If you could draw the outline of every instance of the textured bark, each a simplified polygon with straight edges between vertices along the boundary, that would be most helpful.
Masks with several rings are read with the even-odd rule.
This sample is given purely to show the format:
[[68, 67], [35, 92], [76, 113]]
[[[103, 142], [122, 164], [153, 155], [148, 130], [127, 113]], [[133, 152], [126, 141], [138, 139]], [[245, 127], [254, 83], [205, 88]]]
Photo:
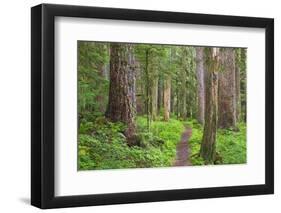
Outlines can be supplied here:
[[217, 124], [218, 102], [218, 61], [217, 48], [209, 48], [205, 53], [206, 58], [208, 59], [205, 66], [206, 70], [205, 75], [205, 114], [205, 120], [203, 136], [202, 142], [201, 144], [200, 155], [204, 160], [206, 164], [210, 164], [214, 163], [216, 155], [216, 134]]
[[[182, 84], [180, 88], [179, 95], [178, 100], [179, 98], [179, 110], [180, 116], [182, 119], [186, 119], [187, 117], [187, 109], [186, 102], [187, 96], [186, 91], [187, 93], [186, 88], [186, 80], [183, 80]], [[184, 74], [183, 78], [187, 77]]]
[[152, 84], [150, 90], [151, 88], [151, 112], [152, 120], [156, 120], [157, 116], [158, 109], [157, 105], [158, 101], [158, 77], [155, 77], [155, 79], [152, 79]]
[[197, 87], [198, 105], [197, 118], [199, 122], [199, 123], [204, 124], [205, 97], [204, 75], [204, 48], [202, 47], [197, 47], [196, 50], [196, 67], [197, 83], [198, 81]]
[[247, 120], [247, 80], [246, 82], [247, 76], [247, 68], [246, 64], [247, 58], [247, 51], [245, 48], [241, 48], [241, 56], [240, 61], [241, 59], [240, 70], [240, 96], [241, 108], [240, 117], [242, 121], [242, 118], [245, 123]]
[[164, 98], [163, 96], [164, 102], [164, 120], [167, 121], [170, 119], [171, 99], [171, 76], [169, 76], [171, 75], [167, 76], [164, 82]]
[[164, 88], [162, 87], [164, 87], [162, 79], [161, 78], [161, 81], [159, 77], [158, 86], [158, 96], [157, 109], [159, 113], [161, 109], [163, 103], [164, 91], [163, 92]]
[[178, 97], [177, 96], [178, 102], [178, 106], [179, 114], [182, 119], [186, 119], [187, 117], [187, 78], [187, 67], [188, 65], [186, 61], [187, 60], [186, 57], [187, 57], [186, 48], [181, 46], [183, 55], [182, 56], [182, 67], [180, 68], [179, 77], [180, 75], [179, 79], [178, 79], [180, 83]]
[[151, 110], [152, 107], [151, 102], [151, 87], [150, 75], [149, 69], [150, 65], [149, 61], [150, 62], [149, 58], [151, 57], [151, 54], [148, 47], [145, 51], [145, 85], [145, 90], [146, 96], [145, 101], [147, 117], [147, 128], [148, 132], [150, 132], [151, 122]]
[[236, 60], [235, 71], [235, 82], [236, 80], [235, 84], [236, 88], [235, 87], [236, 93], [236, 121], [238, 122], [240, 119], [241, 105], [240, 88], [240, 69], [237, 61]]
[[174, 113], [175, 111], [175, 105], [174, 107], [175, 101], [174, 102], [175, 96], [175, 94], [173, 85], [171, 85], [171, 94], [170, 109], [170, 113]]
[[136, 112], [136, 102], [135, 89], [136, 73], [135, 60], [133, 54], [132, 45], [126, 44], [111, 44], [110, 49], [110, 80], [109, 101], [107, 111], [105, 116], [114, 122], [121, 121], [128, 125], [125, 134], [129, 146], [135, 144], [136, 128], [135, 122]]
[[[175, 113], [176, 109], [175, 105], [176, 101], [175, 102], [176, 94], [176, 89], [175, 89], [176, 87], [174, 83], [172, 83], [172, 74], [170, 74], [171, 81], [170, 96], [170, 113]], [[175, 73], [175, 68], [174, 66], [175, 62], [176, 50], [175, 48], [171, 48], [170, 51], [170, 65], [171, 73]]]
[[219, 109], [218, 126], [221, 128], [226, 128], [235, 127], [236, 125], [236, 104], [237, 106], [236, 99], [236, 91], [235, 68], [235, 52], [233, 48], [225, 48], [224, 50], [220, 52], [220, 55], [222, 63], [222, 70], [219, 74], [219, 94], [218, 105]]
[[148, 93], [149, 109], [149, 113], [152, 120], [156, 120], [158, 113], [158, 82], [159, 80], [158, 71], [157, 54], [151, 50], [149, 48], [148, 50], [149, 54], [148, 61], [149, 61], [147, 69], [148, 73], [148, 83], [147, 81], [148, 87]]

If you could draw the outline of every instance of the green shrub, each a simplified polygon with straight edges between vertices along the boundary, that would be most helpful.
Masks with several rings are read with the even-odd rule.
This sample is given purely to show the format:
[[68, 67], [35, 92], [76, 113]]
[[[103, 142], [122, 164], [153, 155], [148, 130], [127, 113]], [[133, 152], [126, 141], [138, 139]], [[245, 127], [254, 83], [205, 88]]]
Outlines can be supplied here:
[[[246, 123], [239, 123], [237, 126], [239, 131], [236, 130], [218, 129], [217, 133], [216, 150], [218, 158], [219, 158], [216, 164], [239, 164], [246, 163], [246, 149], [247, 151], [246, 142]], [[199, 155], [203, 134], [203, 127], [196, 122], [192, 121], [188, 121], [188, 125], [192, 126], [192, 136], [189, 141], [189, 145], [191, 150], [190, 159], [193, 165], [204, 165], [204, 161]]]
[[[80, 170], [101, 169], [134, 168], [165, 167], [172, 166], [176, 156], [176, 147], [181, 137], [181, 135], [187, 126], [192, 128], [192, 134], [189, 140], [189, 149], [190, 147], [189, 157], [192, 165], [204, 165], [204, 161], [199, 155], [203, 132], [203, 127], [195, 120], [181, 121], [174, 119], [170, 119], [168, 123], [157, 119], [151, 123], [150, 131], [148, 131], [146, 118], [142, 116], [137, 118], [137, 140], [138, 146], [129, 147], [126, 142], [126, 138], [123, 134], [127, 126], [120, 122], [114, 123], [108, 121], [103, 117], [96, 118], [91, 122], [87, 122], [81, 121], [79, 131], [79, 143], [78, 162]], [[240, 123], [238, 126], [239, 131], [219, 129], [217, 133], [217, 153], [221, 160], [215, 163], [222, 164], [237, 164], [246, 163], [246, 127], [244, 123]]]
[[134, 168], [162, 167], [167, 166], [171, 166], [176, 155], [176, 146], [180, 139], [181, 134], [184, 129], [184, 126], [182, 122], [172, 119], [169, 122], [159, 121], [152, 122], [151, 128], [151, 132], [147, 132], [146, 121], [146, 117], [138, 117], [137, 121], [138, 131], [137, 135], [139, 146], [128, 147], [126, 143], [126, 139], [123, 133], [126, 127], [123, 123], [112, 123], [101, 117], [92, 122], [80, 124], [79, 145], [79, 170], [100, 169]]
[[222, 158], [222, 164], [241, 164], [246, 163], [247, 158], [246, 149], [247, 151], [246, 142], [246, 127], [245, 123], [239, 123], [238, 126], [239, 131], [235, 131], [219, 129], [218, 131], [217, 138], [217, 149], [219, 154]]

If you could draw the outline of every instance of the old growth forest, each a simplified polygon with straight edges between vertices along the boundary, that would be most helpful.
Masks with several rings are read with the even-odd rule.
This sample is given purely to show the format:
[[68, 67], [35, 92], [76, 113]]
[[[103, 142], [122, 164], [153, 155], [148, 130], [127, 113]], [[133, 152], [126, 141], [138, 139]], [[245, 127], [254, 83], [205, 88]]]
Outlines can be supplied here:
[[247, 48], [211, 47], [150, 44], [139, 44], [83, 41], [77, 41], [78, 65], [78, 115], [79, 119], [78, 138], [78, 170], [163, 167], [229, 164], [241, 164], [246, 163], [246, 70]]

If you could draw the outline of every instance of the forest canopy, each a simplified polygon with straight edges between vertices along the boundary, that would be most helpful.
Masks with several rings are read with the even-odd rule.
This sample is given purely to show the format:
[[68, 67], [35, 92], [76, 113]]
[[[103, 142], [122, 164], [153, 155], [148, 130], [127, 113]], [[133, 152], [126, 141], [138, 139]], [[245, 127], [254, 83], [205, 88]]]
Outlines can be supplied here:
[[77, 45], [78, 63], [78, 115], [79, 119], [78, 140], [78, 170], [129, 168], [138, 168], [206, 165], [229, 164], [241, 164], [246, 163], [246, 86], [246, 74], [247, 48], [185, 46], [179, 45], [142, 44], [104, 42], [78, 41]]

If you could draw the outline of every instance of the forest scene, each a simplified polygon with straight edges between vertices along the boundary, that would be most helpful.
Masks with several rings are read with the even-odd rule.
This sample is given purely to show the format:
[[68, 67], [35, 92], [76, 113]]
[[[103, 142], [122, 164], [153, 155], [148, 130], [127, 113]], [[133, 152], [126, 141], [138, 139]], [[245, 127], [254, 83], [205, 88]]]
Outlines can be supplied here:
[[181, 166], [240, 164], [247, 164], [246, 127], [247, 114], [246, 109], [246, 70], [247, 48], [190, 46], [176, 45], [125, 43], [84, 41], [77, 41], [78, 75], [78, 170], [120, 169], [129, 168], [147, 168]]

